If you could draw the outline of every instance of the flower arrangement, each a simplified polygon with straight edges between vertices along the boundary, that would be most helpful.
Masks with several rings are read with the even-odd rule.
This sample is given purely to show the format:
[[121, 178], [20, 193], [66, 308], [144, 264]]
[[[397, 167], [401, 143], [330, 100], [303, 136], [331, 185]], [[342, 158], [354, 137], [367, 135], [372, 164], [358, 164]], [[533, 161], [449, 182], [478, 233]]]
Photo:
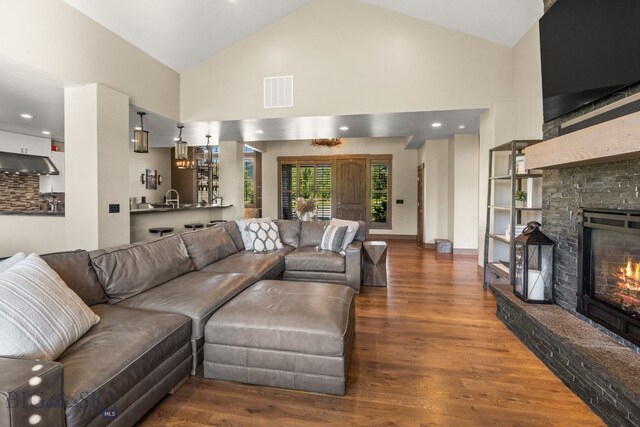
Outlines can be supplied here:
[[299, 196], [296, 200], [296, 213], [299, 219], [303, 221], [310, 221], [315, 217], [316, 213], [317, 201], [315, 198], [305, 199]]

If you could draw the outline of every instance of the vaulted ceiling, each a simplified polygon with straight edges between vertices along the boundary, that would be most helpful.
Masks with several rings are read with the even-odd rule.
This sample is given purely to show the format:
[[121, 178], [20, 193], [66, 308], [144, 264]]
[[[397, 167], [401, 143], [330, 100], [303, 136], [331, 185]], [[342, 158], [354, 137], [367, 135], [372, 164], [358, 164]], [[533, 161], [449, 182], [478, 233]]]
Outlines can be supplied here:
[[[70, 5], [176, 71], [183, 72], [313, 1], [328, 1], [324, 0], [100, 0], [63, 0]], [[543, 0], [339, 0], [344, 1], [358, 1], [400, 13], [438, 25], [512, 47], [543, 13]]]

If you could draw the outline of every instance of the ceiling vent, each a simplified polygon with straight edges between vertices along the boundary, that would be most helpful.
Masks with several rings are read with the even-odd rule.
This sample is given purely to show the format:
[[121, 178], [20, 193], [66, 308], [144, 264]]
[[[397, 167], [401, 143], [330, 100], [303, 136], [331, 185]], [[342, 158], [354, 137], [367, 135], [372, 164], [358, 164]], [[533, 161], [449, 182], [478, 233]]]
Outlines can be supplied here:
[[289, 108], [293, 107], [293, 76], [282, 76], [278, 77], [264, 77], [264, 108]]

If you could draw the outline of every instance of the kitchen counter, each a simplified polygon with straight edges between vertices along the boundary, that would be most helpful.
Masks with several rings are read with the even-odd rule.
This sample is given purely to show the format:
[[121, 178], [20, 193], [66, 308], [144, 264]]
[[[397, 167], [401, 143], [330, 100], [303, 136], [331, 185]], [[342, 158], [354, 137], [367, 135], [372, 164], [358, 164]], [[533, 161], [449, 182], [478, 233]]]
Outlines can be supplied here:
[[[189, 231], [185, 226], [186, 224], [197, 223], [207, 224], [214, 220], [222, 220], [225, 209], [234, 206], [230, 204], [224, 205], [202, 207], [190, 206], [175, 208], [174, 209], [162, 207], [147, 209], [139, 209], [130, 211], [130, 239], [132, 243], [159, 237], [149, 232], [149, 228], [162, 227], [169, 227], [173, 228], [175, 233], [179, 233]], [[226, 212], [227, 216], [231, 215], [231, 212]]]
[[207, 210], [227, 208], [233, 206], [233, 204], [226, 205], [200, 206], [189, 206], [177, 208], [157, 208], [141, 209], [131, 210], [130, 213], [132, 215], [147, 214], [159, 213], [176, 212], [188, 211], [193, 210]]
[[60, 217], [64, 217], [65, 215], [64, 211], [58, 211], [54, 212], [50, 211], [12, 211], [0, 210], [0, 215], [23, 216], [39, 216], [56, 217], [56, 216]]

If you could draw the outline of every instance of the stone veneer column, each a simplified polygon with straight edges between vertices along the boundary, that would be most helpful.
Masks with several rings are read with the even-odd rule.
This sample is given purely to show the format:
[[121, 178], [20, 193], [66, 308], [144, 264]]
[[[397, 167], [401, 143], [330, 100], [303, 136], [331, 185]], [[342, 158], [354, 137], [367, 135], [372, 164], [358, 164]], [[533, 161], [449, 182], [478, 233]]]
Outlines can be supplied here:
[[233, 208], [229, 208], [223, 209], [222, 219], [229, 220], [244, 218], [244, 144], [234, 141], [220, 141], [219, 146], [220, 176], [220, 184], [219, 194], [223, 199], [223, 204], [234, 204]]
[[[90, 84], [84, 86], [65, 89], [65, 126], [66, 248], [71, 249], [80, 248], [90, 250], [129, 243], [130, 227], [128, 204], [129, 166], [129, 96], [99, 84]], [[109, 204], [120, 204], [120, 213], [109, 214]]]

